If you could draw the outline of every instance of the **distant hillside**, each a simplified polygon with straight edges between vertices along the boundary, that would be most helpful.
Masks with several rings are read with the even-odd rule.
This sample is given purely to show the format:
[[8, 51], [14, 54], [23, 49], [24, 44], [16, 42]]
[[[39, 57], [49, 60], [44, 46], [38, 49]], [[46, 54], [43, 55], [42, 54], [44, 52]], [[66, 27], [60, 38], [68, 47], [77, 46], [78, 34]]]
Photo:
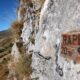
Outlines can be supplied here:
[[[5, 30], [5, 31], [2, 31], [0, 32], [0, 53], [3, 53], [3, 52], [7, 54], [7, 52], [10, 52], [9, 50], [11, 50], [11, 45], [12, 45], [12, 34], [10, 30]], [[1, 54], [0, 54], [0, 57], [1, 57]], [[6, 51], [8, 51], [6, 52]]]
[[8, 37], [12, 36], [12, 33], [10, 29], [2, 31], [0, 31], [0, 39], [3, 38], [7, 37], [10, 36]]
[[8, 69], [8, 65], [7, 67], [8, 63], [9, 59], [10, 61], [10, 56], [12, 44], [12, 35], [11, 30], [3, 30], [5, 31], [0, 31], [0, 80], [6, 80], [7, 76], [9, 72]]

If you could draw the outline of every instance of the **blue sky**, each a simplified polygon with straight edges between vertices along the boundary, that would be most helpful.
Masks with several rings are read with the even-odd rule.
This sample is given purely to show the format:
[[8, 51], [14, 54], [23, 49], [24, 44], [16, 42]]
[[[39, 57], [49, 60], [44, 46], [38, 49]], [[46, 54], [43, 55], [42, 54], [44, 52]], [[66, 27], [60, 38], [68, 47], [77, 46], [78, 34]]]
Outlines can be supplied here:
[[16, 7], [18, 6], [18, 2], [17, 1], [19, 0], [0, 0], [0, 31], [4, 30], [9, 28], [11, 24], [16, 18]]

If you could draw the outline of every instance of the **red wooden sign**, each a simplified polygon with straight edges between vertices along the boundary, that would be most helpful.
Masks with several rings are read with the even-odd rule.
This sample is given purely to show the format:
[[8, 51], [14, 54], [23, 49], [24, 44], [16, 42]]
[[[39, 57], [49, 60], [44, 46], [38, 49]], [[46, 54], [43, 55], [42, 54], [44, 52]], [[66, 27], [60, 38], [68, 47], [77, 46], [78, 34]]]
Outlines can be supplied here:
[[[73, 59], [74, 61], [76, 61], [76, 62], [80, 62], [80, 33], [66, 33], [66, 34], [62, 34], [62, 42], [61, 42], [61, 54], [63, 54], [66, 58], [68, 57], [68, 58]], [[77, 58], [78, 58], [78, 59]], [[78, 61], [77, 61], [78, 60]]]

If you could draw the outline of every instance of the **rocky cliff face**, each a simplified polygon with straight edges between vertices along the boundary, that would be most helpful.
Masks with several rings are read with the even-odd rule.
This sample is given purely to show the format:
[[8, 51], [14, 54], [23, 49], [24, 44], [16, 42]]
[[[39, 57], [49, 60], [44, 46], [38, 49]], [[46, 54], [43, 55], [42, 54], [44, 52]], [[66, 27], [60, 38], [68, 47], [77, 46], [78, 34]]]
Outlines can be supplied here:
[[[18, 21], [22, 21], [23, 23], [23, 27], [21, 36], [23, 40], [23, 45], [26, 47], [25, 52], [26, 50], [26, 55], [28, 54], [32, 54], [32, 65], [31, 63], [32, 69], [32, 74], [30, 75], [32, 80], [79, 80], [80, 78], [80, 64], [76, 62], [75, 64], [74, 61], [74, 60], [67, 57], [65, 57], [62, 55], [61, 54], [61, 43], [62, 39], [61, 35], [65, 33], [67, 33], [75, 30], [78, 31], [80, 26], [80, 1], [78, 0], [43, 0], [35, 0], [29, 1], [25, 0], [21, 0], [20, 5], [20, 7], [18, 13]], [[72, 55], [69, 55], [69, 57], [72, 57]], [[20, 10], [23, 9], [24, 9], [24, 11]], [[23, 14], [20, 13], [23, 12]], [[80, 60], [79, 58], [78, 60]]]

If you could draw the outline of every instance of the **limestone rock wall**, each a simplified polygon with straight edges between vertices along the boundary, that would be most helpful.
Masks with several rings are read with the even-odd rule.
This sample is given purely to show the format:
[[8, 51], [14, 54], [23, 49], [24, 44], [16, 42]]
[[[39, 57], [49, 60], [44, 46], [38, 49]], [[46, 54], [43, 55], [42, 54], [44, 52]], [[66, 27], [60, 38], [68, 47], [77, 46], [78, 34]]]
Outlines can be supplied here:
[[32, 78], [33, 77], [38, 77], [39, 79], [40, 80], [79, 80], [80, 78], [80, 73], [79, 75], [80, 67], [79, 69], [80, 65], [80, 64], [74, 64], [74, 61], [72, 60], [67, 59], [60, 55], [61, 54], [60, 50], [61, 36], [62, 34], [68, 32], [68, 31], [77, 30], [80, 28], [79, 18], [80, 14], [79, 15], [80, 9], [80, 1], [78, 0], [74, 1], [76, 0], [46, 0], [44, 4], [44, 6], [41, 11], [40, 18], [40, 23], [39, 25], [40, 29], [37, 35], [36, 34], [35, 49], [33, 56], [33, 63], [32, 65], [34, 69], [33, 74]]
[[[34, 80], [79, 80], [80, 78], [80, 64], [75, 64], [74, 61], [65, 57], [61, 56], [61, 36], [63, 33], [67, 33], [67, 32], [75, 30], [79, 30], [80, 28], [80, 0], [44, 0], [32, 0], [30, 4], [29, 2], [30, 5], [27, 4], [27, 2], [25, 3], [22, 2], [23, 0], [21, 1], [20, 5], [21, 5], [18, 12], [18, 21], [22, 21], [23, 23], [23, 28], [21, 36], [23, 40], [23, 43], [26, 48], [26, 54], [32, 54], [32, 70], [31, 79]], [[22, 12], [21, 9], [22, 7], [25, 8], [23, 14], [20, 13]], [[27, 0], [24, 0], [25, 1]]]

